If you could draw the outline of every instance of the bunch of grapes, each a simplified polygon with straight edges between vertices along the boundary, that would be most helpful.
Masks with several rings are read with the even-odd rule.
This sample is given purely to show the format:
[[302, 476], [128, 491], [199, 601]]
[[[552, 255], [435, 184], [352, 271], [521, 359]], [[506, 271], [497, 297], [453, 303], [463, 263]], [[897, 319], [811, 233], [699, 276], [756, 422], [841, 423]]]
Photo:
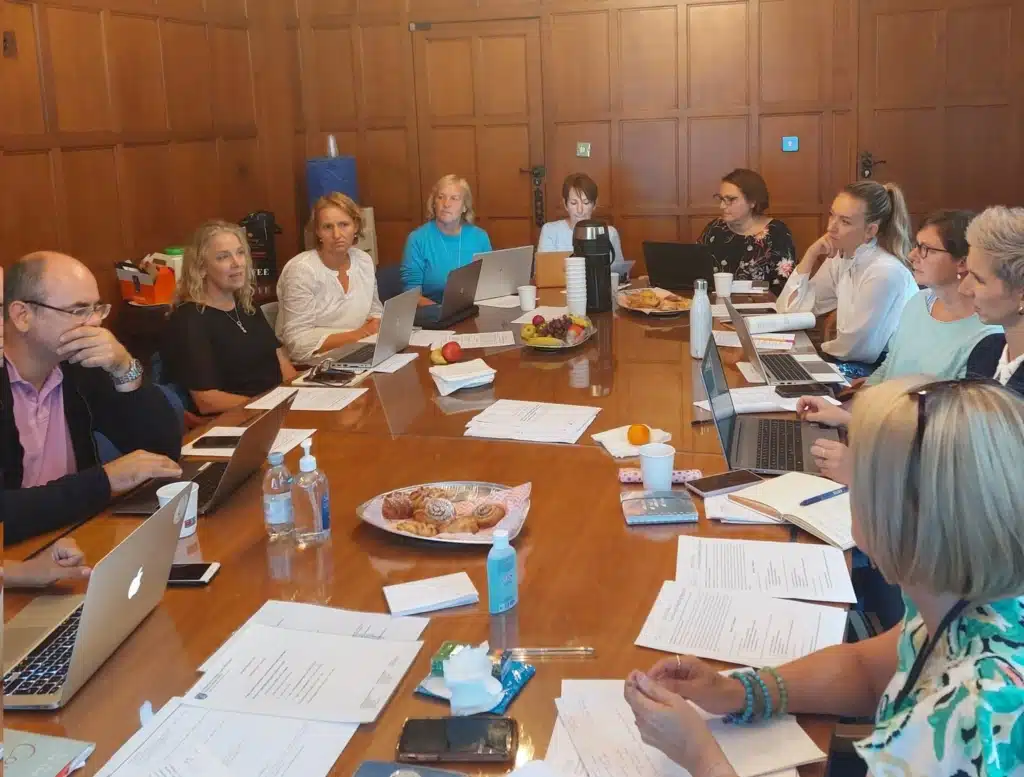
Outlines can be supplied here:
[[572, 323], [568, 316], [561, 316], [563, 317], [550, 321], [547, 325], [549, 335], [564, 340]]

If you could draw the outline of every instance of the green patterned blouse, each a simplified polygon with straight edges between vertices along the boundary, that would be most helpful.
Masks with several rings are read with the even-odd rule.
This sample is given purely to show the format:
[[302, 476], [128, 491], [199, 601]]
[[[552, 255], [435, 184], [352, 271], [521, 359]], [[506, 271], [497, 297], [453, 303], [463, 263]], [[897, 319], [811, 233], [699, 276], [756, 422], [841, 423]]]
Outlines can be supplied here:
[[1024, 597], [968, 607], [939, 641], [925, 665], [917, 685], [898, 709], [893, 706], [917, 655], [927, 642], [926, 626], [915, 608], [908, 600], [898, 647], [898, 668], [880, 701], [872, 736], [856, 744], [873, 777], [886, 777], [926, 775], [930, 777], [1024, 777]]

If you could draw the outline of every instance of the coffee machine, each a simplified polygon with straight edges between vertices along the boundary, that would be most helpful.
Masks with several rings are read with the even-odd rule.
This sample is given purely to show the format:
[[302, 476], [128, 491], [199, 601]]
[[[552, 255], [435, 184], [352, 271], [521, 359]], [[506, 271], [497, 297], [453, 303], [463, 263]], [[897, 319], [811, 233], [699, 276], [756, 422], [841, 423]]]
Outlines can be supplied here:
[[600, 220], [588, 219], [577, 223], [573, 231], [573, 255], [586, 258], [587, 308], [588, 313], [606, 312], [612, 310], [611, 265], [615, 258], [608, 226]]

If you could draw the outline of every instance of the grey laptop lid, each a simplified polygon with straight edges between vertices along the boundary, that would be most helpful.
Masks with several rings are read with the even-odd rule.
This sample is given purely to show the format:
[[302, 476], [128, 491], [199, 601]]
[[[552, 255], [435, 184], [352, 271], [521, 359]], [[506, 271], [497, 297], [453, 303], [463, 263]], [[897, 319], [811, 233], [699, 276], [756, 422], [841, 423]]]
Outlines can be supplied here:
[[708, 398], [710, 409], [723, 452], [730, 469], [733, 469], [733, 448], [737, 416], [730, 392], [722, 361], [715, 342], [711, 334], [701, 365], [701, 380]]
[[768, 385], [775, 385], [775, 382], [764, 367], [759, 354], [749, 332], [744, 318], [734, 306], [729, 298], [725, 298], [725, 305], [731, 321], [738, 335], [745, 356], [747, 360]]
[[476, 293], [482, 268], [482, 262], [473, 261], [450, 272], [447, 279], [442, 301], [440, 317], [441, 320], [451, 317], [472, 306], [476, 298]]
[[519, 287], [530, 284], [534, 253], [534, 246], [525, 246], [475, 254], [473, 258], [482, 264], [475, 300], [478, 301], [516, 294]]

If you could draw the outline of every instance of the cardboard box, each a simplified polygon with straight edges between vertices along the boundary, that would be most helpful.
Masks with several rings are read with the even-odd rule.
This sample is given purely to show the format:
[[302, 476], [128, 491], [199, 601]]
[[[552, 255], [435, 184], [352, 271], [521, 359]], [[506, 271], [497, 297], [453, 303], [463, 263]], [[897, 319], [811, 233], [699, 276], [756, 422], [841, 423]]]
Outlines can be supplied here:
[[132, 265], [119, 265], [116, 270], [122, 298], [127, 301], [145, 305], [166, 305], [171, 303], [173, 299], [176, 285], [173, 271], [167, 267], [163, 266], [154, 267], [156, 273], [150, 273]]

